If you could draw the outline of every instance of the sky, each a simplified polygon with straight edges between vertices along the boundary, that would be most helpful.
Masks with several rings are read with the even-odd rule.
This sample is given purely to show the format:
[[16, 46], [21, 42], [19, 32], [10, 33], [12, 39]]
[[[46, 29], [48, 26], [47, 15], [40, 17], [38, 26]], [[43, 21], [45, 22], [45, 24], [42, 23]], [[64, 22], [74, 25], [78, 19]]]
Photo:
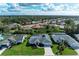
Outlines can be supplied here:
[[0, 3], [0, 15], [79, 15], [79, 3]]

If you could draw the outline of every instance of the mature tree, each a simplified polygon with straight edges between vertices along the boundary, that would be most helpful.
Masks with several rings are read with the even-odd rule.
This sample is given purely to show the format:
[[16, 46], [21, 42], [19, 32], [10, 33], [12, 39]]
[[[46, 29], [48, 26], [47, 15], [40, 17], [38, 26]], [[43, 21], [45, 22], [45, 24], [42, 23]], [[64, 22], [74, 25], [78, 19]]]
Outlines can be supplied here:
[[65, 43], [63, 39], [61, 43], [59, 43], [59, 45], [57, 47], [58, 50], [57, 53], [58, 54], [62, 55], [62, 51], [63, 52], [65, 48]]
[[79, 25], [78, 23], [76, 27], [78, 27], [76, 29], [76, 33], [79, 33]]
[[66, 23], [65, 26], [65, 32], [67, 33], [71, 33], [71, 34], [75, 32], [75, 30], [76, 30], [74, 21], [70, 19], [71, 20], [66, 20], [65, 23]]

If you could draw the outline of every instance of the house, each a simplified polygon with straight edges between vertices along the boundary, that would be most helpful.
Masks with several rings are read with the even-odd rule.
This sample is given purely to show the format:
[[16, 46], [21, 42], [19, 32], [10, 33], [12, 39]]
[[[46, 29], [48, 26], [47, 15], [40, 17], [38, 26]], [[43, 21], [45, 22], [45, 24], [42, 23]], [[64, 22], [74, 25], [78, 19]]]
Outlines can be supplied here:
[[79, 34], [74, 34], [74, 38], [79, 42]]
[[53, 42], [60, 43], [63, 41], [61, 40], [65, 40], [62, 35], [65, 35], [65, 33], [53, 33], [52, 35], [52, 39], [55, 41]]
[[15, 39], [10, 35], [5, 35], [3, 36], [2, 34], [3, 40], [0, 41], [0, 48], [10, 48], [15, 41]]
[[20, 24], [14, 23], [13, 24], [9, 24], [8, 27], [10, 29], [14, 29], [18, 27], [18, 26], [22, 26]]
[[16, 44], [23, 43], [26, 36], [23, 34], [16, 34], [16, 39], [15, 37], [16, 41]]
[[64, 25], [63, 26], [65, 25], [65, 21], [63, 19], [60, 23], [60, 25]]
[[9, 48], [15, 44], [23, 43], [26, 36], [22, 34], [14, 34], [16, 35], [12, 35], [5, 37], [4, 38], [4, 39], [0, 41], [0, 49], [7, 48]]
[[49, 23], [53, 24], [56, 24], [56, 20], [54, 20]]
[[32, 24], [37, 24], [41, 22], [42, 21], [32, 21]]
[[37, 29], [42, 28], [44, 27], [39, 24], [35, 24], [30, 28]]
[[62, 29], [64, 29], [64, 25], [58, 25], [56, 24], [52, 26], [57, 27], [58, 27]]
[[74, 20], [75, 25], [78, 25], [79, 24], [79, 20]]
[[11, 44], [16, 44], [16, 40], [14, 36], [15, 35], [13, 35], [8, 38], [8, 39]]
[[30, 37], [29, 42], [31, 45], [34, 44], [38, 46], [40, 46], [40, 44], [43, 44], [43, 46], [47, 46], [47, 47], [52, 45], [52, 42], [49, 36], [47, 35], [49, 34], [39, 34], [37, 35], [32, 35], [34, 36]]
[[1, 49], [6, 48], [10, 48], [11, 46], [11, 44], [9, 40], [6, 39], [0, 42], [0, 48], [3, 48]]
[[75, 39], [68, 35], [64, 33], [53, 33], [52, 36], [53, 40], [57, 43], [61, 43], [62, 41], [62, 40], [66, 42], [71, 48], [75, 49], [79, 49], [79, 41], [78, 43]]

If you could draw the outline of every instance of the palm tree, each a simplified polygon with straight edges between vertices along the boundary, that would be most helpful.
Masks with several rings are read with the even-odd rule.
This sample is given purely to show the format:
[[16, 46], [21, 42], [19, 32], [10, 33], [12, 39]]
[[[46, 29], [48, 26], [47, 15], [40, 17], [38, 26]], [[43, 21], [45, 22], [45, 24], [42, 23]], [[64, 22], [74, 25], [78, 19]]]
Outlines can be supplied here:
[[65, 48], [65, 43], [63, 39], [62, 42], [57, 46], [58, 52], [56, 53], [62, 55], [62, 51], [63, 52]]

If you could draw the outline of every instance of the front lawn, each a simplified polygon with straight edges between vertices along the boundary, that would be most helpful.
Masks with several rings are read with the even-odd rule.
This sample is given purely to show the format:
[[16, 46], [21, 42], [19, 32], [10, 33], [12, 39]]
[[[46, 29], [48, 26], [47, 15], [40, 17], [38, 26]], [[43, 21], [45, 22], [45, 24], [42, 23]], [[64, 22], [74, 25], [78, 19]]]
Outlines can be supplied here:
[[[62, 53], [62, 55], [77, 55], [77, 54], [73, 49], [66, 47]], [[57, 44], [53, 44], [52, 50], [55, 55], [58, 50], [57, 49]]]
[[15, 45], [11, 48], [6, 50], [1, 54], [4, 55], [44, 55], [44, 49], [42, 48], [34, 48], [30, 46], [26, 46], [27, 41], [27, 37], [24, 42], [24, 43], [17, 45]]

